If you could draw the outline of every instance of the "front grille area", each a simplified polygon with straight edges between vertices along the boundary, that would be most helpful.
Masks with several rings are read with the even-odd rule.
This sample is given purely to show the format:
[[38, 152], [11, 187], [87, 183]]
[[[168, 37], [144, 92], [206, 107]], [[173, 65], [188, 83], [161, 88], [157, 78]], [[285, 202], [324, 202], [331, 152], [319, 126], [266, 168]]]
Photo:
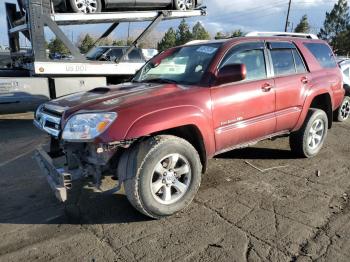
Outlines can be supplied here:
[[46, 105], [42, 105], [38, 110], [35, 117], [34, 124], [40, 129], [55, 137], [59, 136], [61, 132], [61, 121], [62, 115], [64, 111], [62, 110], [55, 110], [57, 109]]
[[58, 112], [57, 112], [52, 109], [46, 108], [45, 105], [42, 109], [42, 113], [45, 113], [50, 115], [53, 116], [60, 118], [62, 117], [62, 113]]

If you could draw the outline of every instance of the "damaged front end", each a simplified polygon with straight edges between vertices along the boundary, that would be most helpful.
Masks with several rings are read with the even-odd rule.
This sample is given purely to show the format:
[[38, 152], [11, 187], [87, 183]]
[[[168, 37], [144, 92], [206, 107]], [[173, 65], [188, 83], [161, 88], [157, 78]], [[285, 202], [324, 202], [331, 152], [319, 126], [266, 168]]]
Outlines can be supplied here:
[[69, 143], [52, 138], [51, 149], [48, 154], [43, 148], [38, 148], [35, 153], [35, 157], [41, 169], [44, 173], [52, 190], [59, 201], [64, 202], [68, 199], [68, 193], [72, 188], [75, 181], [85, 178], [86, 179], [90, 179], [96, 189], [101, 191], [101, 182], [103, 175], [112, 175], [118, 182], [115, 188], [114, 188], [106, 192], [113, 193], [119, 191], [122, 181], [118, 176], [117, 171], [117, 166], [121, 155], [134, 141], [126, 141], [109, 144], [100, 144], [96, 145], [92, 143]]
[[[35, 153], [35, 157], [40, 167], [46, 176], [50, 186], [58, 199], [62, 202], [67, 201], [69, 192], [74, 185], [74, 181], [85, 178], [91, 179], [95, 188], [101, 191], [101, 180], [104, 174], [112, 175], [118, 182], [115, 188], [108, 191], [112, 193], [117, 192], [120, 188], [122, 181], [117, 174], [117, 168], [119, 159], [122, 153], [136, 140], [120, 141], [109, 143], [95, 143], [93, 139], [86, 142], [80, 142], [77, 135], [70, 141], [63, 138], [65, 130], [61, 126], [62, 117], [64, 110], [60, 108], [45, 105], [38, 108], [36, 113], [34, 123], [37, 127], [51, 136], [51, 140], [50, 149], [48, 153], [42, 148], [38, 148]], [[71, 132], [70, 136], [75, 136], [74, 128], [81, 132], [81, 127], [73, 124], [69, 131]], [[82, 134], [86, 136], [86, 132]]]

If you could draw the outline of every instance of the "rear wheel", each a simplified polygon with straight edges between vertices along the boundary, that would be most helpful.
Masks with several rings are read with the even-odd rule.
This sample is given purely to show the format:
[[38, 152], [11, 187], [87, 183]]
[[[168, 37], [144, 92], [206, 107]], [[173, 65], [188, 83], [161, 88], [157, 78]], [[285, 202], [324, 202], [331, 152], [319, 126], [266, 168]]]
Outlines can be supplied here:
[[341, 105], [337, 111], [336, 112], [336, 117], [337, 121], [342, 122], [343, 122], [349, 119], [350, 117], [350, 97], [346, 96], [343, 101]]
[[151, 138], [138, 144], [129, 154], [127, 164], [126, 172], [128, 172], [125, 184], [125, 191], [129, 201], [134, 207], [142, 213], [150, 217], [159, 219], [173, 214], [180, 211], [189, 205], [193, 199], [199, 188], [201, 180], [201, 172], [202, 168], [199, 156], [197, 152], [193, 146], [185, 140], [174, 136], [168, 136], [164, 135]]
[[69, 0], [69, 3], [71, 8], [73, 12], [78, 13], [96, 13], [101, 12], [102, 8], [102, 1], [100, 0]]
[[195, 8], [195, 0], [174, 0], [174, 5], [176, 10], [186, 11], [187, 10], [191, 10]]
[[324, 143], [328, 130], [328, 119], [326, 114], [323, 110], [315, 109], [310, 109], [308, 113], [307, 117], [301, 129], [290, 136], [290, 146], [293, 152], [300, 156], [304, 157], [309, 158], [313, 157], [317, 155], [321, 149]]

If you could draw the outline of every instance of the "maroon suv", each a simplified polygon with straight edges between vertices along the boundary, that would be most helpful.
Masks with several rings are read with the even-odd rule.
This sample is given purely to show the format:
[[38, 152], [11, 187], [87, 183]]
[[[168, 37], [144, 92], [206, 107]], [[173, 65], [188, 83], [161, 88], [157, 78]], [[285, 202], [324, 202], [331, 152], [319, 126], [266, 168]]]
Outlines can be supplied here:
[[[50, 154], [38, 149], [37, 157], [59, 199], [65, 201], [73, 180], [92, 175], [98, 188], [103, 175], [114, 175], [118, 180], [118, 186], [109, 192], [116, 192], [123, 184], [127, 196], [132, 205], [141, 212], [153, 218], [168, 216], [180, 211], [191, 203], [200, 185], [202, 174], [206, 171], [207, 160], [220, 153], [250, 145], [271, 137], [289, 135], [291, 150], [302, 157], [313, 157], [321, 150], [329, 129], [332, 125], [333, 112], [338, 108], [344, 96], [341, 73], [329, 46], [323, 41], [303, 38], [281, 37], [243, 37], [229, 40], [204, 42], [173, 48], [162, 53], [151, 60], [141, 69], [130, 83], [97, 88], [85, 93], [74, 94], [51, 101], [39, 107], [35, 116], [35, 125], [50, 134], [52, 138]], [[66, 157], [66, 166], [58, 170], [52, 155]]]

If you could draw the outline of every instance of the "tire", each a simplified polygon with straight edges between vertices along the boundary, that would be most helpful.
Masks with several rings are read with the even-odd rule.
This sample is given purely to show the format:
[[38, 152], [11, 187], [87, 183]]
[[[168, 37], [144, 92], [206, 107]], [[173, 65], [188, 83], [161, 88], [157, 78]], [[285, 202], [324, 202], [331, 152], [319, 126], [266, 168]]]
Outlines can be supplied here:
[[343, 101], [341, 105], [337, 111], [335, 116], [337, 121], [340, 122], [344, 122], [350, 118], [350, 97], [346, 96]]
[[[309, 158], [316, 156], [322, 148], [328, 132], [328, 118], [326, 114], [323, 110], [315, 109], [310, 109], [308, 113], [305, 121], [301, 129], [296, 132], [291, 134], [290, 139], [290, 145], [292, 152], [302, 157]], [[315, 137], [318, 136], [319, 138]]]
[[182, 10], [180, 11], [193, 10], [195, 7], [195, 0], [174, 0], [174, 4], [175, 10]]
[[[153, 137], [141, 142], [130, 150], [128, 157], [127, 166], [127, 178], [124, 184], [126, 194], [129, 201], [138, 211], [152, 218], [158, 219], [172, 215], [184, 209], [192, 202], [200, 186], [202, 166], [198, 153], [190, 143], [183, 139], [174, 136], [164, 135]], [[176, 171], [177, 170], [184, 174], [180, 176]]]
[[102, 0], [89, 0], [91, 1], [88, 5], [84, 5], [77, 3], [80, 1], [76, 0], [68, 0], [71, 10], [75, 13], [98, 13], [102, 11]]

